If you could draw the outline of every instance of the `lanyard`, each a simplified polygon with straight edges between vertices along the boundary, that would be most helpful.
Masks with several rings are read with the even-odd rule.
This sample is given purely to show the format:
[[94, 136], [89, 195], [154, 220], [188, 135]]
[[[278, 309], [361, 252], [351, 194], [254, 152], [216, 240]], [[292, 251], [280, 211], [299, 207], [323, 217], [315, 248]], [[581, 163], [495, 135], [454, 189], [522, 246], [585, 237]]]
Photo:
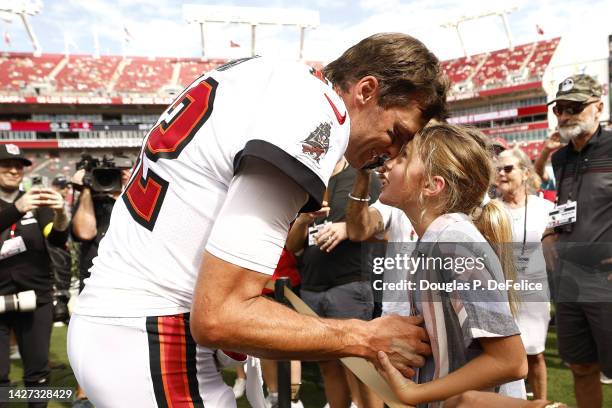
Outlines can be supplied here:
[[13, 239], [15, 236], [16, 225], [15, 223], [11, 226], [9, 234], [9, 239]]
[[526, 235], [527, 217], [528, 195], [526, 191], [525, 194], [525, 204], [523, 230], [524, 228], [523, 235], [523, 239], [522, 246], [521, 255], [524, 255], [525, 251], [526, 239]]

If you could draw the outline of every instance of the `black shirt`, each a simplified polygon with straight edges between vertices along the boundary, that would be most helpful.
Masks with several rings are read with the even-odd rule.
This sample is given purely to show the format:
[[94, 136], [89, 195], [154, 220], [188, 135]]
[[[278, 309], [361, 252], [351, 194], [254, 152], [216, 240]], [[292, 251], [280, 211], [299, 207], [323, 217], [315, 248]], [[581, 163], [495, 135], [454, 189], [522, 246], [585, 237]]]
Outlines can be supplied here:
[[612, 131], [604, 130], [600, 126], [596, 133], [587, 143], [581, 151], [576, 151], [571, 143], [558, 150], [552, 157], [552, 163], [558, 188], [558, 204], [564, 204], [570, 199], [577, 202], [577, 220], [572, 225], [557, 227], [558, 241], [567, 247], [559, 256], [587, 265], [595, 265], [603, 259], [612, 256]]
[[[100, 242], [105, 235], [109, 227], [112, 210], [116, 200], [106, 195], [100, 195], [96, 194], [92, 197], [96, 223], [97, 234], [94, 239], [87, 241], [78, 239], [77, 237], [73, 237], [75, 241], [81, 242], [79, 265], [80, 278], [84, 279], [90, 276], [89, 270], [93, 264], [93, 260], [97, 255]], [[80, 203], [80, 201], [76, 203], [74, 214]]]
[[[323, 291], [336, 286], [356, 281], [367, 280], [370, 272], [366, 264], [362, 264], [361, 242], [353, 242], [347, 239], [339, 244], [329, 253], [321, 251], [316, 245], [308, 246], [306, 240], [304, 253], [298, 260], [299, 269], [302, 279], [301, 287], [306, 290], [315, 291]], [[331, 178], [328, 186], [330, 211], [327, 221], [336, 222], [341, 222], [345, 220], [348, 195], [351, 191], [356, 175], [356, 170], [349, 166]], [[370, 187], [370, 204], [376, 201], [380, 192], [380, 184], [377, 178], [371, 176]], [[315, 223], [320, 224], [324, 222], [325, 218], [318, 218]]]
[[[39, 208], [24, 214], [20, 213], [14, 204], [0, 200], [0, 241], [3, 245], [10, 237], [12, 226], [15, 225], [14, 237], [21, 236], [27, 250], [0, 261], [0, 295], [14, 294], [22, 291], [35, 290], [37, 297], [37, 304], [43, 304], [52, 301], [53, 278], [46, 243], [64, 248], [67, 237], [67, 231], [62, 232], [51, 229], [46, 240], [43, 234], [45, 227], [53, 221], [54, 213], [52, 209], [44, 207]], [[20, 193], [17, 198], [24, 194]]]

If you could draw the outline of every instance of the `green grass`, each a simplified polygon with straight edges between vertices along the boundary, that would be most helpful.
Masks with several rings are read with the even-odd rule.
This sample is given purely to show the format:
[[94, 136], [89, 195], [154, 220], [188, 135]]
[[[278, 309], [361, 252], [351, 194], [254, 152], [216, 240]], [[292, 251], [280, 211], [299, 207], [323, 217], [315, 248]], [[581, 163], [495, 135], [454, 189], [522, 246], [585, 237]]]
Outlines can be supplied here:
[[[548, 336], [545, 354], [548, 370], [549, 399], [563, 402], [571, 406], [575, 406], [575, 399], [573, 393], [573, 385], [571, 372], [561, 361], [557, 352], [555, 332], [551, 330]], [[65, 364], [65, 368], [53, 369], [51, 377], [51, 386], [56, 387], [67, 387], [74, 388], [76, 383], [68, 362], [66, 351], [66, 327], [57, 327], [53, 329], [51, 344], [50, 357], [51, 362]], [[313, 363], [304, 363], [301, 395], [301, 399], [306, 408], [322, 408], [325, 403], [324, 391], [318, 386], [318, 369]], [[12, 361], [10, 377], [14, 384], [22, 385], [22, 366], [20, 361]], [[604, 407], [612, 407], [612, 385], [604, 385]], [[223, 373], [225, 381], [229, 384], [233, 384], [235, 373], [228, 370]], [[72, 403], [66, 402], [53, 402], [49, 404], [49, 408], [70, 407]], [[238, 402], [238, 408], [248, 408], [249, 404], [243, 396]], [[26, 407], [26, 404], [13, 404], [14, 407]]]

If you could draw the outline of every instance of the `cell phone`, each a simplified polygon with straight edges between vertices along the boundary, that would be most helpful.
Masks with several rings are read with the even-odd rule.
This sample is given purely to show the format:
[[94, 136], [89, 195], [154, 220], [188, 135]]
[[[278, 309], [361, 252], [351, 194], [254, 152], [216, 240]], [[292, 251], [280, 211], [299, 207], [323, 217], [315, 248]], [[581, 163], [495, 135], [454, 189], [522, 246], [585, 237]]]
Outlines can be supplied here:
[[361, 168], [364, 170], [372, 170], [380, 167], [384, 165], [387, 160], [389, 160], [390, 157], [386, 155], [380, 155], [382, 156], [378, 156], [376, 160], [372, 163]]
[[43, 177], [41, 176], [33, 176], [31, 180], [31, 183], [32, 187], [39, 187], [43, 186]]

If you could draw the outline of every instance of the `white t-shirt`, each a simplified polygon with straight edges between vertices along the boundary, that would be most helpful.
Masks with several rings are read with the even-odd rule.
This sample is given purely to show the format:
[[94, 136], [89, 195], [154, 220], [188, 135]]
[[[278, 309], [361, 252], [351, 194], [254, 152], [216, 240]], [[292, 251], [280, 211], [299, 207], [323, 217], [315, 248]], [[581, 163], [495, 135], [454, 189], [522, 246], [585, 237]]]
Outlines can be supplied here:
[[300, 63], [254, 58], [230, 63], [200, 77], [189, 86], [162, 115], [146, 139], [132, 177], [121, 197], [114, 206], [108, 231], [100, 246], [84, 290], [80, 296], [76, 312], [83, 315], [129, 317], [176, 314], [189, 311], [199, 267], [205, 250], [226, 261], [261, 273], [272, 274], [279, 259], [291, 219], [310, 196], [304, 210], [312, 211], [318, 209], [333, 168], [347, 147], [350, 123], [344, 103], [331, 87], [310, 73], [310, 68]]
[[[377, 200], [370, 206], [379, 211], [382, 218], [385, 229], [384, 233], [377, 234], [377, 238], [383, 239], [386, 233], [388, 240], [386, 255], [387, 258], [394, 258], [397, 254], [410, 253], [415, 249], [415, 243], [418, 238], [410, 221], [404, 212], [397, 208], [386, 205]], [[384, 314], [390, 314], [394, 313], [402, 315], [409, 313], [409, 307], [406, 302], [401, 293], [397, 291], [384, 291], [382, 297], [382, 306]], [[400, 282], [405, 279], [407, 272], [401, 269], [386, 269], [384, 273], [383, 279], [385, 283], [396, 282]]]
[[370, 206], [380, 212], [385, 228], [385, 232], [388, 233], [388, 242], [415, 242], [418, 238], [409, 219], [403, 211], [394, 207], [386, 205], [377, 200]]
[[[546, 267], [541, 245], [541, 238], [546, 228], [549, 212], [554, 208], [554, 204], [548, 200], [534, 195], [528, 195], [527, 207], [513, 208], [506, 206], [511, 222], [514, 246], [514, 250], [517, 269], [519, 279], [534, 279], [546, 281]], [[525, 240], [525, 245], [524, 252], [522, 246], [523, 240]], [[527, 213], [527, 219], [525, 224], [525, 213]]]

